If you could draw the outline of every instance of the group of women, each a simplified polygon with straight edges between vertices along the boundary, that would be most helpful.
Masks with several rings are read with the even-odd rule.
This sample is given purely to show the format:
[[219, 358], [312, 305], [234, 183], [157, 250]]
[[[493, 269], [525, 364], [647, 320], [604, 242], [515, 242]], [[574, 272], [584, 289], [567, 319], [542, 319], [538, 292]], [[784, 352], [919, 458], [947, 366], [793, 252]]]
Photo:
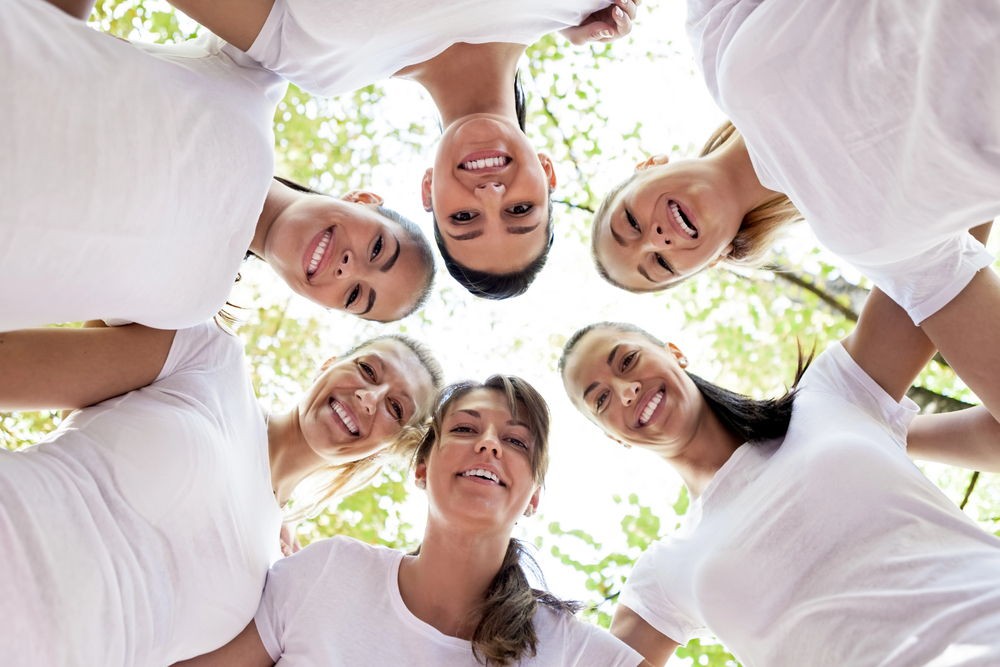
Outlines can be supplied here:
[[[512, 375], [442, 387], [442, 370], [426, 347], [403, 336], [379, 336], [327, 361], [296, 405], [266, 415], [257, 403], [238, 339], [214, 319], [246, 254], [263, 259], [297, 292], [317, 303], [380, 322], [400, 319], [419, 307], [431, 288], [434, 259], [422, 232], [368, 191], [331, 198], [273, 174], [271, 116], [287, 80], [318, 95], [336, 95], [393, 75], [421, 83], [440, 111], [443, 130], [434, 164], [422, 177], [422, 199], [448, 272], [478, 297], [507, 298], [522, 293], [541, 269], [552, 241], [553, 162], [527, 142], [516, 65], [528, 43], [559, 29], [573, 42], [614, 40], [630, 31], [637, 0], [526, 3], [381, 1], [350, 9], [314, 0], [175, 0], [209, 31], [180, 45], [133, 44], [98, 33], [82, 23], [93, 2], [9, 0], [0, 7], [0, 66], [18, 94], [0, 105], [7, 195], [0, 225], [0, 409], [73, 409], [54, 435], [25, 451], [0, 453], [0, 607], [6, 620], [0, 646], [11, 664], [70, 665], [416, 664], [659, 665], [693, 636], [713, 632], [747, 665], [995, 665], [1000, 663], [1000, 541], [975, 526], [914, 467], [907, 455], [1000, 471], [1000, 284], [983, 244], [1000, 206], [1000, 3], [876, 0], [862, 5], [781, 0], [688, 1], [688, 29], [709, 91], [730, 118], [693, 161], [653, 155], [607, 197], [594, 219], [593, 249], [600, 273], [624, 290], [658, 291], [717, 263], [758, 264], [785, 223], [804, 217], [827, 247], [853, 263], [876, 284], [854, 332], [812, 360], [803, 359], [793, 389], [776, 400], [749, 399], [691, 374], [680, 348], [628, 323], [596, 323], [570, 337], [559, 368], [571, 402], [615, 441], [652, 451], [676, 469], [695, 500], [682, 527], [642, 555], [624, 588], [610, 634], [573, 618], [574, 605], [530, 585], [513, 524], [535, 511], [548, 462], [548, 409], [533, 387]], [[280, 525], [368, 483], [392, 453], [408, 457], [429, 505], [424, 540], [411, 555], [333, 537], [279, 560]], [[905, 390], [938, 350], [983, 403], [953, 415], [915, 416]], [[87, 320], [84, 328], [24, 329], [50, 323]]]

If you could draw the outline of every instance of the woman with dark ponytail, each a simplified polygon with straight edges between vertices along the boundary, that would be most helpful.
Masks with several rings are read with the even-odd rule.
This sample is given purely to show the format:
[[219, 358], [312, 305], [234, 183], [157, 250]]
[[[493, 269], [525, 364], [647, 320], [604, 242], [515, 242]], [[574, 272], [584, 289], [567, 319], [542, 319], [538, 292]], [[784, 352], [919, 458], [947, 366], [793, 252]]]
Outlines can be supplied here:
[[544, 399], [526, 382], [514, 376], [494, 375], [481, 384], [469, 382], [448, 386], [440, 395], [429, 429], [418, 444], [414, 457], [416, 486], [426, 490], [429, 508], [423, 543], [412, 555], [372, 546], [343, 537], [317, 542], [272, 567], [256, 618], [226, 647], [182, 664], [186, 667], [331, 664], [344, 665], [510, 665], [566, 667], [575, 665], [630, 666], [642, 664], [642, 657], [599, 628], [580, 623], [572, 615], [576, 607], [530, 585], [521, 563], [530, 558], [511, 534], [518, 518], [534, 514], [548, 463], [547, 443], [549, 415]]
[[946, 415], [913, 416], [917, 409], [904, 393], [935, 351], [925, 333], [912, 325], [905, 311], [876, 289], [871, 295], [854, 332], [810, 362], [801, 360], [792, 389], [777, 399], [755, 399], [724, 389], [687, 371], [688, 360], [678, 348], [630, 324], [600, 323], [581, 329], [567, 342], [560, 365], [565, 387], [574, 405], [615, 441], [653, 452], [678, 472], [694, 500], [680, 529], [652, 545], [639, 559], [621, 595], [611, 630], [654, 665], [663, 665], [677, 647], [706, 632], [716, 635], [744, 664], [774, 667], [805, 665], [964, 666], [1000, 664], [1000, 540], [982, 531], [913, 466], [909, 456], [1000, 472], [1000, 425], [982, 405]]

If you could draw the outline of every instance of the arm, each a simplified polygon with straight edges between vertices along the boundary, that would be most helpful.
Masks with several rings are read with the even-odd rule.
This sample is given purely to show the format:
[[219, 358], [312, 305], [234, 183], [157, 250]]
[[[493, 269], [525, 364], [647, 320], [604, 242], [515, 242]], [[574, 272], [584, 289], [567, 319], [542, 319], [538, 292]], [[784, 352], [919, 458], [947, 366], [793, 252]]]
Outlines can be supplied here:
[[11, 410], [73, 408], [84, 407], [147, 385], [153, 381], [163, 368], [176, 331], [153, 329], [136, 324], [120, 327], [71, 329], [57, 328], [26, 330], [0, 333], [0, 409]]
[[637, 8], [642, 0], [614, 0], [609, 6], [593, 13], [584, 19], [580, 25], [560, 30], [561, 34], [572, 43], [576, 45], [584, 44], [589, 41], [608, 42], [618, 39], [630, 33]]
[[168, 0], [172, 5], [229, 43], [244, 51], [249, 49], [257, 37], [272, 9], [275, 0]]
[[275, 664], [266, 651], [257, 631], [255, 623], [252, 619], [244, 630], [226, 645], [212, 652], [174, 664], [172, 667], [271, 667]]
[[661, 633], [643, 619], [634, 611], [623, 605], [618, 605], [611, 624], [611, 633], [642, 655], [646, 659], [642, 666], [662, 667], [679, 645]]
[[1000, 423], [982, 405], [950, 413], [922, 415], [915, 418], [908, 433], [907, 444], [908, 453], [915, 458], [934, 461], [987, 472], [1000, 472]]

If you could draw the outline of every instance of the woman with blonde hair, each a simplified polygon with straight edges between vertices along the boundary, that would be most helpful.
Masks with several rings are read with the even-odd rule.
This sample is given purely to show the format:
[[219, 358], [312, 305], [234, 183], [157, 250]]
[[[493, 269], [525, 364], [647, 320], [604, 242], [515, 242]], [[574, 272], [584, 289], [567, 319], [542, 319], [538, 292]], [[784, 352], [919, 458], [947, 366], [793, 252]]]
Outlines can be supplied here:
[[909, 314], [994, 415], [1000, 413], [1000, 347], [1000, 279], [990, 265], [994, 259], [969, 231], [1000, 213], [1000, 82], [994, 69], [1000, 53], [995, 27], [1000, 23], [1000, 7], [995, 2], [954, 4], [941, 0], [906, 2], [882, 0], [865, 4], [733, 1], [712, 3], [690, 0], [688, 30], [710, 93], [737, 129], [724, 131], [725, 140], [703, 158], [675, 162], [656, 155], [640, 165], [638, 173], [608, 198], [593, 226], [595, 256], [612, 283], [636, 291], [660, 290], [714, 263], [759, 261], [773, 237], [767, 229], [796, 218], [795, 204], [822, 244], [858, 268]]
[[162, 665], [203, 653], [235, 636], [254, 614], [269, 565], [278, 557], [282, 511], [300, 483], [313, 489], [310, 496], [295, 495], [290, 514], [302, 515], [370, 481], [383, 462], [382, 451], [410, 454], [405, 435], [424, 420], [441, 377], [436, 360], [418, 343], [398, 335], [374, 338], [323, 364], [313, 384], [289, 410], [265, 414], [257, 402], [239, 339], [212, 321], [176, 333], [134, 325], [110, 328], [25, 330], [0, 335], [0, 408], [79, 408], [42, 442], [19, 452], [0, 449], [0, 612], [5, 620], [4, 656], [12, 664], [105, 666]]
[[414, 454], [416, 484], [427, 493], [428, 515], [422, 544], [411, 555], [339, 537], [320, 541], [277, 563], [270, 571], [264, 595], [254, 620], [228, 646], [186, 663], [184, 667], [336, 664], [351, 665], [547, 665], [565, 667], [574, 665], [631, 666], [641, 664], [643, 658], [599, 628], [583, 624], [573, 617], [574, 606], [530, 586], [520, 561], [527, 557], [521, 544], [510, 536], [518, 519], [535, 513], [548, 462], [547, 442], [549, 415], [544, 399], [526, 382], [514, 376], [494, 375], [481, 384], [468, 382], [447, 387], [440, 395], [430, 428]]

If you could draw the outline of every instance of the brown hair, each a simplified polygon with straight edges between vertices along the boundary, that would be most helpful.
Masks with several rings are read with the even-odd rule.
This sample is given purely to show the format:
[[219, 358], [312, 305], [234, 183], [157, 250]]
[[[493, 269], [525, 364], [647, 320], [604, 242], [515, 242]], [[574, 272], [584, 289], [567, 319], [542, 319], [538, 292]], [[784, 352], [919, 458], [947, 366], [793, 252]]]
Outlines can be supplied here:
[[[538, 640], [533, 621], [539, 602], [561, 613], [574, 613], [580, 608], [576, 603], [564, 601], [543, 590], [534, 589], [528, 581], [523, 565], [527, 565], [540, 578], [540, 571], [522, 543], [511, 537], [500, 568], [490, 584], [478, 610], [479, 620], [472, 637], [472, 652], [477, 661], [485, 665], [505, 666], [536, 654]], [[531, 466], [535, 482], [541, 486], [548, 466], [548, 445], [549, 411], [545, 400], [529, 383], [519, 377], [507, 375], [492, 375], [484, 383], [464, 382], [447, 386], [440, 394], [432, 416], [430, 426], [413, 455], [414, 464], [426, 461], [441, 434], [442, 422], [450, 407], [456, 400], [476, 389], [485, 388], [502, 392], [515, 419], [525, 422], [534, 439], [531, 458]]]
[[[785, 225], [802, 219], [802, 215], [786, 195], [778, 193], [745, 214], [738, 232], [732, 241], [733, 250], [721, 261], [726, 264], [753, 268], [763, 265], [770, 250]], [[596, 240], [598, 228], [609, 214], [611, 203], [640, 173], [636, 171], [609, 191], [597, 209], [593, 220], [591, 251], [598, 272], [604, 280], [621, 289], [636, 293], [652, 292], [672, 288], [697, 274], [693, 273], [666, 286], [653, 286], [646, 288], [633, 288], [625, 286], [612, 278], [598, 255]], [[741, 136], [731, 121], [726, 121], [709, 136], [698, 157], [705, 157], [731, 142], [739, 140]]]
[[[296, 489], [298, 498], [304, 502], [286, 513], [285, 520], [299, 520], [316, 514], [323, 506], [348, 495], [369, 484], [381, 470], [388, 459], [395, 458], [405, 460], [410, 457], [426, 432], [424, 425], [429, 411], [421, 406], [422, 401], [417, 401], [418, 409], [409, 421], [389, 444], [387, 448], [362, 459], [343, 464], [328, 466], [310, 474]], [[350, 349], [341, 358], [348, 359], [376, 343], [383, 341], [392, 341], [407, 348], [419, 361], [430, 377], [434, 391], [442, 386], [442, 369], [432, 353], [422, 344], [406, 336], [391, 334], [369, 339]]]

